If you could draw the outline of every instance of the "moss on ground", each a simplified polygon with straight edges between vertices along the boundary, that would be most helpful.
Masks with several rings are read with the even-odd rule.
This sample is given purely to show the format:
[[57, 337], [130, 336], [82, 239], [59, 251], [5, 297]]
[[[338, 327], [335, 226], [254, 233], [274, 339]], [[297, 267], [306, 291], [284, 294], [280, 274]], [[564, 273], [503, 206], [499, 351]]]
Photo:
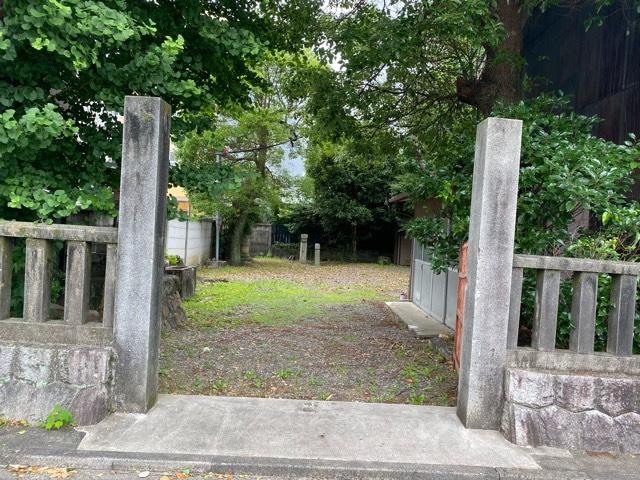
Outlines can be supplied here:
[[199, 285], [198, 293], [183, 304], [189, 318], [199, 327], [210, 327], [236, 325], [251, 322], [266, 325], [289, 324], [303, 318], [317, 317], [323, 313], [327, 305], [350, 303], [377, 298], [377, 292], [372, 288], [349, 285], [331, 287], [321, 284], [314, 286], [287, 280], [274, 279], [270, 280], [216, 282]]

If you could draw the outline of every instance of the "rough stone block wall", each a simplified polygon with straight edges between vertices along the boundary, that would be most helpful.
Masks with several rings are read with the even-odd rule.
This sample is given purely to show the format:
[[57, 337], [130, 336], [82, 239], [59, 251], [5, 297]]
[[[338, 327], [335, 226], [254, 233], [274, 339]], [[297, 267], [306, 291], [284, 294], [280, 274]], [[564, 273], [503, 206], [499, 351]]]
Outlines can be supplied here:
[[509, 368], [505, 374], [505, 399], [502, 423], [502, 431], [507, 439], [519, 445], [555, 447], [593, 452], [640, 453], [640, 378], [636, 376], [584, 373], [567, 373], [550, 371]]
[[57, 346], [36, 344], [30, 345], [14, 345], [0, 342], [0, 414], [13, 419], [24, 419], [34, 423], [44, 420], [55, 404], [59, 404], [72, 412], [75, 420], [79, 425], [94, 424], [103, 419], [111, 409], [112, 364], [113, 354], [111, 348]]
[[175, 328], [186, 323], [187, 319], [186, 312], [183, 310], [180, 292], [180, 277], [175, 275], [164, 275], [163, 282], [163, 291], [161, 307], [162, 327]]

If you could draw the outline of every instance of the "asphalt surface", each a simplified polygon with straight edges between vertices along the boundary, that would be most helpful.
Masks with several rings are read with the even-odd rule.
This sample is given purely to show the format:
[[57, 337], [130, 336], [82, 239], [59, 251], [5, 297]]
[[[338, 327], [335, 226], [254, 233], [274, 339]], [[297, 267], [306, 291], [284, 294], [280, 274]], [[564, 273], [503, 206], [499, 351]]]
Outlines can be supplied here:
[[[81, 452], [76, 449], [85, 434], [72, 429], [50, 432], [39, 428], [1, 427], [0, 432], [0, 479], [47, 480], [53, 478], [117, 480], [143, 478], [158, 480], [186, 478], [190, 479], [255, 480], [416, 480], [420, 479], [447, 480], [489, 479], [496, 480], [640, 480], [640, 456], [577, 453], [563, 454], [550, 450], [537, 450], [531, 454], [541, 468], [536, 470], [524, 470], [520, 469], [407, 464], [383, 465], [374, 462], [346, 463], [323, 461], [292, 462], [282, 459], [181, 456], [170, 458], [161, 455], [108, 452]], [[49, 468], [38, 470], [36, 466]]]

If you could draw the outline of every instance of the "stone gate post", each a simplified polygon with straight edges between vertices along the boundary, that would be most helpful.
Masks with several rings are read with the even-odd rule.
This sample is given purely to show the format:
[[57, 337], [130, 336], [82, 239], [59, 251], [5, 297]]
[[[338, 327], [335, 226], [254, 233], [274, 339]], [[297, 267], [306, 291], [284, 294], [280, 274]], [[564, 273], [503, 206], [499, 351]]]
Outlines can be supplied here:
[[468, 248], [468, 284], [465, 296], [457, 413], [464, 425], [469, 428], [498, 430], [500, 423], [503, 399], [503, 374], [506, 351], [518, 187], [522, 124], [520, 120], [489, 118], [478, 124], [476, 140]]
[[154, 97], [126, 97], [124, 123], [119, 213], [116, 291], [114, 309], [114, 345], [117, 355], [115, 378], [115, 398], [117, 410], [129, 412], [145, 412], [154, 405], [157, 395], [160, 323], [160, 304], [163, 278], [166, 226], [166, 197], [168, 180], [171, 107], [161, 99]]

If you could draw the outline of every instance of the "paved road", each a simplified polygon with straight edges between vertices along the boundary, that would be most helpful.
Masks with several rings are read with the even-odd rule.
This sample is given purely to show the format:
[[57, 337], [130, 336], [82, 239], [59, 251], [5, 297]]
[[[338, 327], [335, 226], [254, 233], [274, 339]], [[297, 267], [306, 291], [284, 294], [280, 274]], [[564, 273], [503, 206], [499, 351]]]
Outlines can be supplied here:
[[[52, 478], [115, 480], [146, 478], [153, 480], [178, 479], [182, 469], [189, 464], [194, 472], [185, 478], [203, 480], [378, 480], [386, 479], [401, 480], [479, 480], [483, 479], [504, 480], [640, 480], [640, 456], [572, 453], [543, 449], [531, 450], [530, 454], [538, 465], [539, 469], [485, 468], [476, 469], [462, 466], [396, 465], [395, 469], [366, 462], [347, 468], [333, 468], [325, 463], [275, 462], [258, 458], [242, 463], [233, 462], [232, 458], [217, 459], [211, 456], [193, 457], [173, 457], [161, 454], [149, 455], [132, 455], [125, 452], [81, 452], [77, 447], [85, 434], [71, 429], [54, 432], [48, 432], [40, 428], [2, 427], [0, 431], [0, 479], [48, 480]], [[16, 463], [28, 465], [52, 465], [73, 467], [73, 474], [65, 476], [66, 470], [31, 471], [6, 465]], [[254, 472], [250, 474], [199, 474], [195, 473], [210, 470], [226, 472], [229, 464], [237, 472]], [[146, 476], [140, 476], [143, 468], [154, 471]]]
[[[70, 470], [68, 480], [124, 480], [145, 478], [148, 480], [177, 480], [176, 472], [169, 472], [151, 473], [145, 477], [143, 472], [134, 471], [128, 472], [121, 471], [119, 472], [90, 470]], [[6, 467], [0, 470], [0, 480], [15, 480], [19, 478], [26, 480], [50, 480], [53, 478], [64, 478], [64, 471], [58, 470], [49, 470], [39, 473], [20, 473], [10, 467]], [[284, 477], [275, 477], [253, 476], [222, 474], [206, 474], [204, 475], [190, 475], [186, 477], [189, 480], [285, 480]], [[296, 480], [315, 480], [309, 477], [297, 477]], [[286, 480], [292, 480], [289, 476]], [[139, 476], [142, 472], [143, 476]]]

